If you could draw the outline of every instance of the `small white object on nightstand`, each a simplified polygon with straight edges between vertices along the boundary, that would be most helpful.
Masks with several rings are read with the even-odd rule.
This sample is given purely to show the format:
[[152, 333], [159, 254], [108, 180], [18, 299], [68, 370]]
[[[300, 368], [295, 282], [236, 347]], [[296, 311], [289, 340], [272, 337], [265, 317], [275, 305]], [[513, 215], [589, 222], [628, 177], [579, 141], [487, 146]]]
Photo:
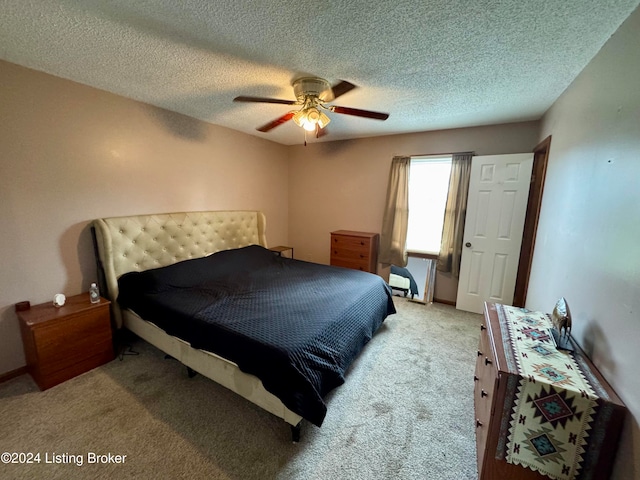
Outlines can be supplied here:
[[65, 304], [66, 300], [66, 298], [64, 294], [59, 293], [53, 296], [53, 305], [56, 307], [61, 307]]

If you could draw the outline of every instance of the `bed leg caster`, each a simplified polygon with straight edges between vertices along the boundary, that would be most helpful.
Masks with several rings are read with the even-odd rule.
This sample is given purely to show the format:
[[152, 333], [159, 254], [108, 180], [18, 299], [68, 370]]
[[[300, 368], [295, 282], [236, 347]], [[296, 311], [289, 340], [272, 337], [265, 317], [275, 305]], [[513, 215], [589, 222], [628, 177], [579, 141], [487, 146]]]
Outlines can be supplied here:
[[296, 425], [291, 425], [292, 442], [297, 444], [300, 440], [301, 428], [301, 422]]
[[197, 374], [198, 373], [189, 367], [187, 367], [187, 369], [188, 377], [191, 378], [195, 377]]

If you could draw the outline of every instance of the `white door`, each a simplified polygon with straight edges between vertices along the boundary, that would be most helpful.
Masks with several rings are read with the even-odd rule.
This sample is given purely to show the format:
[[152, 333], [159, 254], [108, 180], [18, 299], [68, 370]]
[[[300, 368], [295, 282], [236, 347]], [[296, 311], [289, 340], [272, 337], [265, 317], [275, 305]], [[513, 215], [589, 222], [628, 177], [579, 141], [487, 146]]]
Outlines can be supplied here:
[[482, 314], [484, 301], [511, 305], [513, 300], [533, 162], [533, 153], [474, 157], [472, 161], [459, 281], [456, 308]]

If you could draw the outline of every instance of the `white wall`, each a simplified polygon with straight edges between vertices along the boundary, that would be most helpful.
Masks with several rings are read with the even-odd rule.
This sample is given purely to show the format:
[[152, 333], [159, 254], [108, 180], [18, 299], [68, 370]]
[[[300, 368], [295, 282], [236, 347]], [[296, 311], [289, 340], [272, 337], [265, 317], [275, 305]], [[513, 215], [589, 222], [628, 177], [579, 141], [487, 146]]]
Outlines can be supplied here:
[[640, 10], [636, 10], [545, 115], [542, 122], [540, 140], [552, 134], [549, 162], [527, 299], [527, 308], [550, 311], [559, 297], [566, 297], [574, 319], [573, 334], [625, 402], [631, 412], [624, 433], [615, 474], [616, 479], [640, 479], [640, 374], [638, 370], [640, 363]]

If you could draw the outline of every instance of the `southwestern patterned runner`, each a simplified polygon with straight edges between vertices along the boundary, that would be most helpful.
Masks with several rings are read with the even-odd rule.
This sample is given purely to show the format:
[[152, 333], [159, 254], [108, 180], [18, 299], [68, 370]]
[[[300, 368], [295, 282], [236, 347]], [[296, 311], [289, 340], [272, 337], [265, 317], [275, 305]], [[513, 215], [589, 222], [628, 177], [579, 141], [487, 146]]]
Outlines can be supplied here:
[[552, 326], [550, 317], [546, 314], [510, 306], [496, 305], [502, 331], [507, 362], [516, 367], [520, 377], [512, 402], [504, 455], [508, 463], [521, 465], [537, 471], [553, 479], [566, 480], [590, 477], [581, 472], [588, 460], [585, 454], [590, 448], [593, 423], [598, 407], [598, 396], [571, 353], [556, 349], [555, 342], [549, 330]]

